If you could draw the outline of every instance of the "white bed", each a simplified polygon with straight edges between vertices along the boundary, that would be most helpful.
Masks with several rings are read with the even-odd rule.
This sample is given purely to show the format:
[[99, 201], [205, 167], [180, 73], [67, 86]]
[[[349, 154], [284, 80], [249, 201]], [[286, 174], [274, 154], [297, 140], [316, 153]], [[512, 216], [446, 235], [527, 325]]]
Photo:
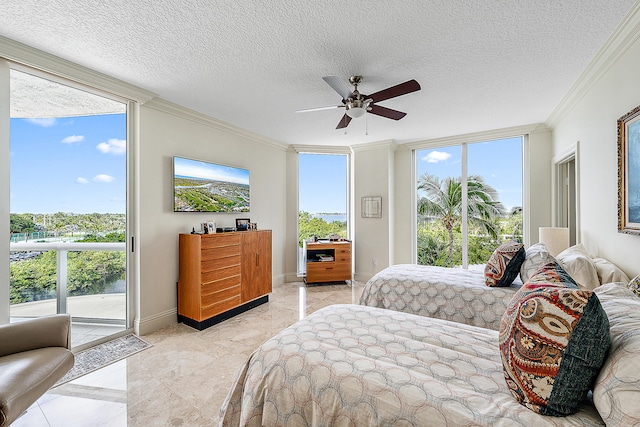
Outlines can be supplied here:
[[359, 305], [333, 305], [320, 310], [284, 330], [258, 348], [241, 369], [221, 410], [221, 426], [375, 426], [597, 426], [604, 425], [594, 406], [585, 402], [577, 414], [560, 418], [539, 415], [516, 402], [506, 385], [498, 346], [498, 332], [454, 322]]
[[499, 330], [501, 318], [509, 302], [522, 284], [518, 277], [510, 287], [486, 287], [483, 271], [467, 269], [417, 265], [413, 264], [398, 264], [386, 268], [378, 273], [365, 284], [359, 303], [363, 305], [382, 308], [452, 321], [495, 330]]

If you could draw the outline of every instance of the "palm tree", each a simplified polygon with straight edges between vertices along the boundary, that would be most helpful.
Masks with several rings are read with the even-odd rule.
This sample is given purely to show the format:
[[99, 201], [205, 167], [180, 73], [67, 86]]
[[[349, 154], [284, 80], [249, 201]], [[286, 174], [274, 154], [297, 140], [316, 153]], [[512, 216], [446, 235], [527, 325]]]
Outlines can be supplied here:
[[[433, 175], [426, 173], [418, 179], [418, 190], [423, 190], [427, 196], [419, 199], [418, 206], [418, 213], [428, 221], [440, 221], [446, 230], [449, 238], [448, 251], [449, 261], [452, 257], [454, 245], [453, 229], [461, 223], [462, 217], [462, 184], [460, 176], [456, 178], [448, 177], [443, 180]], [[497, 217], [503, 215], [505, 210], [503, 206], [499, 201], [497, 191], [492, 187], [484, 182], [481, 176], [468, 176], [467, 186], [468, 222], [480, 228], [497, 240], [500, 228], [493, 220]]]

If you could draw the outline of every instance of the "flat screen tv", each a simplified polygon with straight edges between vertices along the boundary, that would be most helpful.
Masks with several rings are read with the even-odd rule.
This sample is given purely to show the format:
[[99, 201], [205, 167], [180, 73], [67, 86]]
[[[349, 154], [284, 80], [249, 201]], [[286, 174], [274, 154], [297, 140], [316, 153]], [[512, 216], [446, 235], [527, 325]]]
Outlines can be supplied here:
[[233, 213], [250, 212], [250, 189], [249, 170], [224, 165], [178, 157], [173, 157], [174, 212], [204, 212]]

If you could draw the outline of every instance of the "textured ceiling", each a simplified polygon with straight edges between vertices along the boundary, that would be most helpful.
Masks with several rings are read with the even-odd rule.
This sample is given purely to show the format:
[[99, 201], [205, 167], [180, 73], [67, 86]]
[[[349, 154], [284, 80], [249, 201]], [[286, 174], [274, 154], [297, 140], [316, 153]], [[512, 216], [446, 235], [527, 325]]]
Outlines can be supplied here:
[[[51, 3], [37, 0], [4, 0], [0, 17], [1, 35], [152, 91], [165, 99], [283, 143], [298, 144], [346, 145], [392, 139], [401, 143], [546, 121], [634, 4], [634, 0], [533, 0], [503, 1], [476, 0], [316, 1], [180, 0], [139, 1], [111, 0], [59, 0]], [[354, 119], [345, 132], [335, 129], [343, 109], [295, 114], [300, 109], [338, 104], [341, 98], [321, 78], [333, 74], [346, 79], [355, 73], [365, 77], [360, 89], [365, 95], [414, 78], [423, 86], [421, 91], [379, 103], [409, 114], [399, 122], [368, 114], [366, 136], [364, 119]]]

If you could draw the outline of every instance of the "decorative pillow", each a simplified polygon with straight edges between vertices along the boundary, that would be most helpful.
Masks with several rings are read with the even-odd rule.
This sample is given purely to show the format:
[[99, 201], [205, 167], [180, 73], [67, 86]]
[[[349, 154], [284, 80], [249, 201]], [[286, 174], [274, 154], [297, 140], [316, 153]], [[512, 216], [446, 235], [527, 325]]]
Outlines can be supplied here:
[[534, 284], [545, 284], [552, 283], [555, 285], [561, 285], [565, 287], [577, 289], [579, 287], [573, 279], [561, 266], [557, 261], [554, 260], [544, 265], [533, 274], [529, 279], [527, 283]]
[[588, 290], [561, 287], [554, 283], [536, 284], [527, 283], [517, 291], [502, 318], [499, 339], [499, 343], [505, 378], [510, 391], [517, 401], [526, 407], [542, 415], [563, 416], [576, 412], [586, 396], [604, 361], [610, 343], [608, 319], [595, 293]]
[[607, 357], [594, 384], [593, 391], [593, 399], [595, 407], [607, 426], [626, 426], [637, 425], [640, 418], [640, 357], [640, 299], [622, 283], [610, 283], [599, 287], [594, 291], [598, 296], [610, 322], [611, 346]]
[[556, 260], [550, 253], [544, 243], [536, 243], [527, 249], [525, 255], [525, 259], [520, 269], [520, 276], [523, 283], [526, 283], [532, 275], [544, 265], [548, 263]]
[[588, 290], [593, 290], [600, 284], [595, 265], [581, 243], [560, 252], [556, 257], [563, 267], [579, 285], [581, 287]]
[[630, 280], [628, 276], [615, 264], [603, 258], [597, 257], [593, 257], [592, 260], [595, 266], [597, 274], [600, 284], [604, 284], [614, 282], [619, 282], [628, 283]]
[[640, 276], [636, 276], [630, 281], [629, 282], [627, 286], [630, 290], [638, 296], [640, 297]]
[[525, 257], [525, 251], [522, 243], [513, 240], [499, 246], [493, 253], [485, 267], [484, 273], [486, 286], [497, 287], [509, 286], [517, 276]]

